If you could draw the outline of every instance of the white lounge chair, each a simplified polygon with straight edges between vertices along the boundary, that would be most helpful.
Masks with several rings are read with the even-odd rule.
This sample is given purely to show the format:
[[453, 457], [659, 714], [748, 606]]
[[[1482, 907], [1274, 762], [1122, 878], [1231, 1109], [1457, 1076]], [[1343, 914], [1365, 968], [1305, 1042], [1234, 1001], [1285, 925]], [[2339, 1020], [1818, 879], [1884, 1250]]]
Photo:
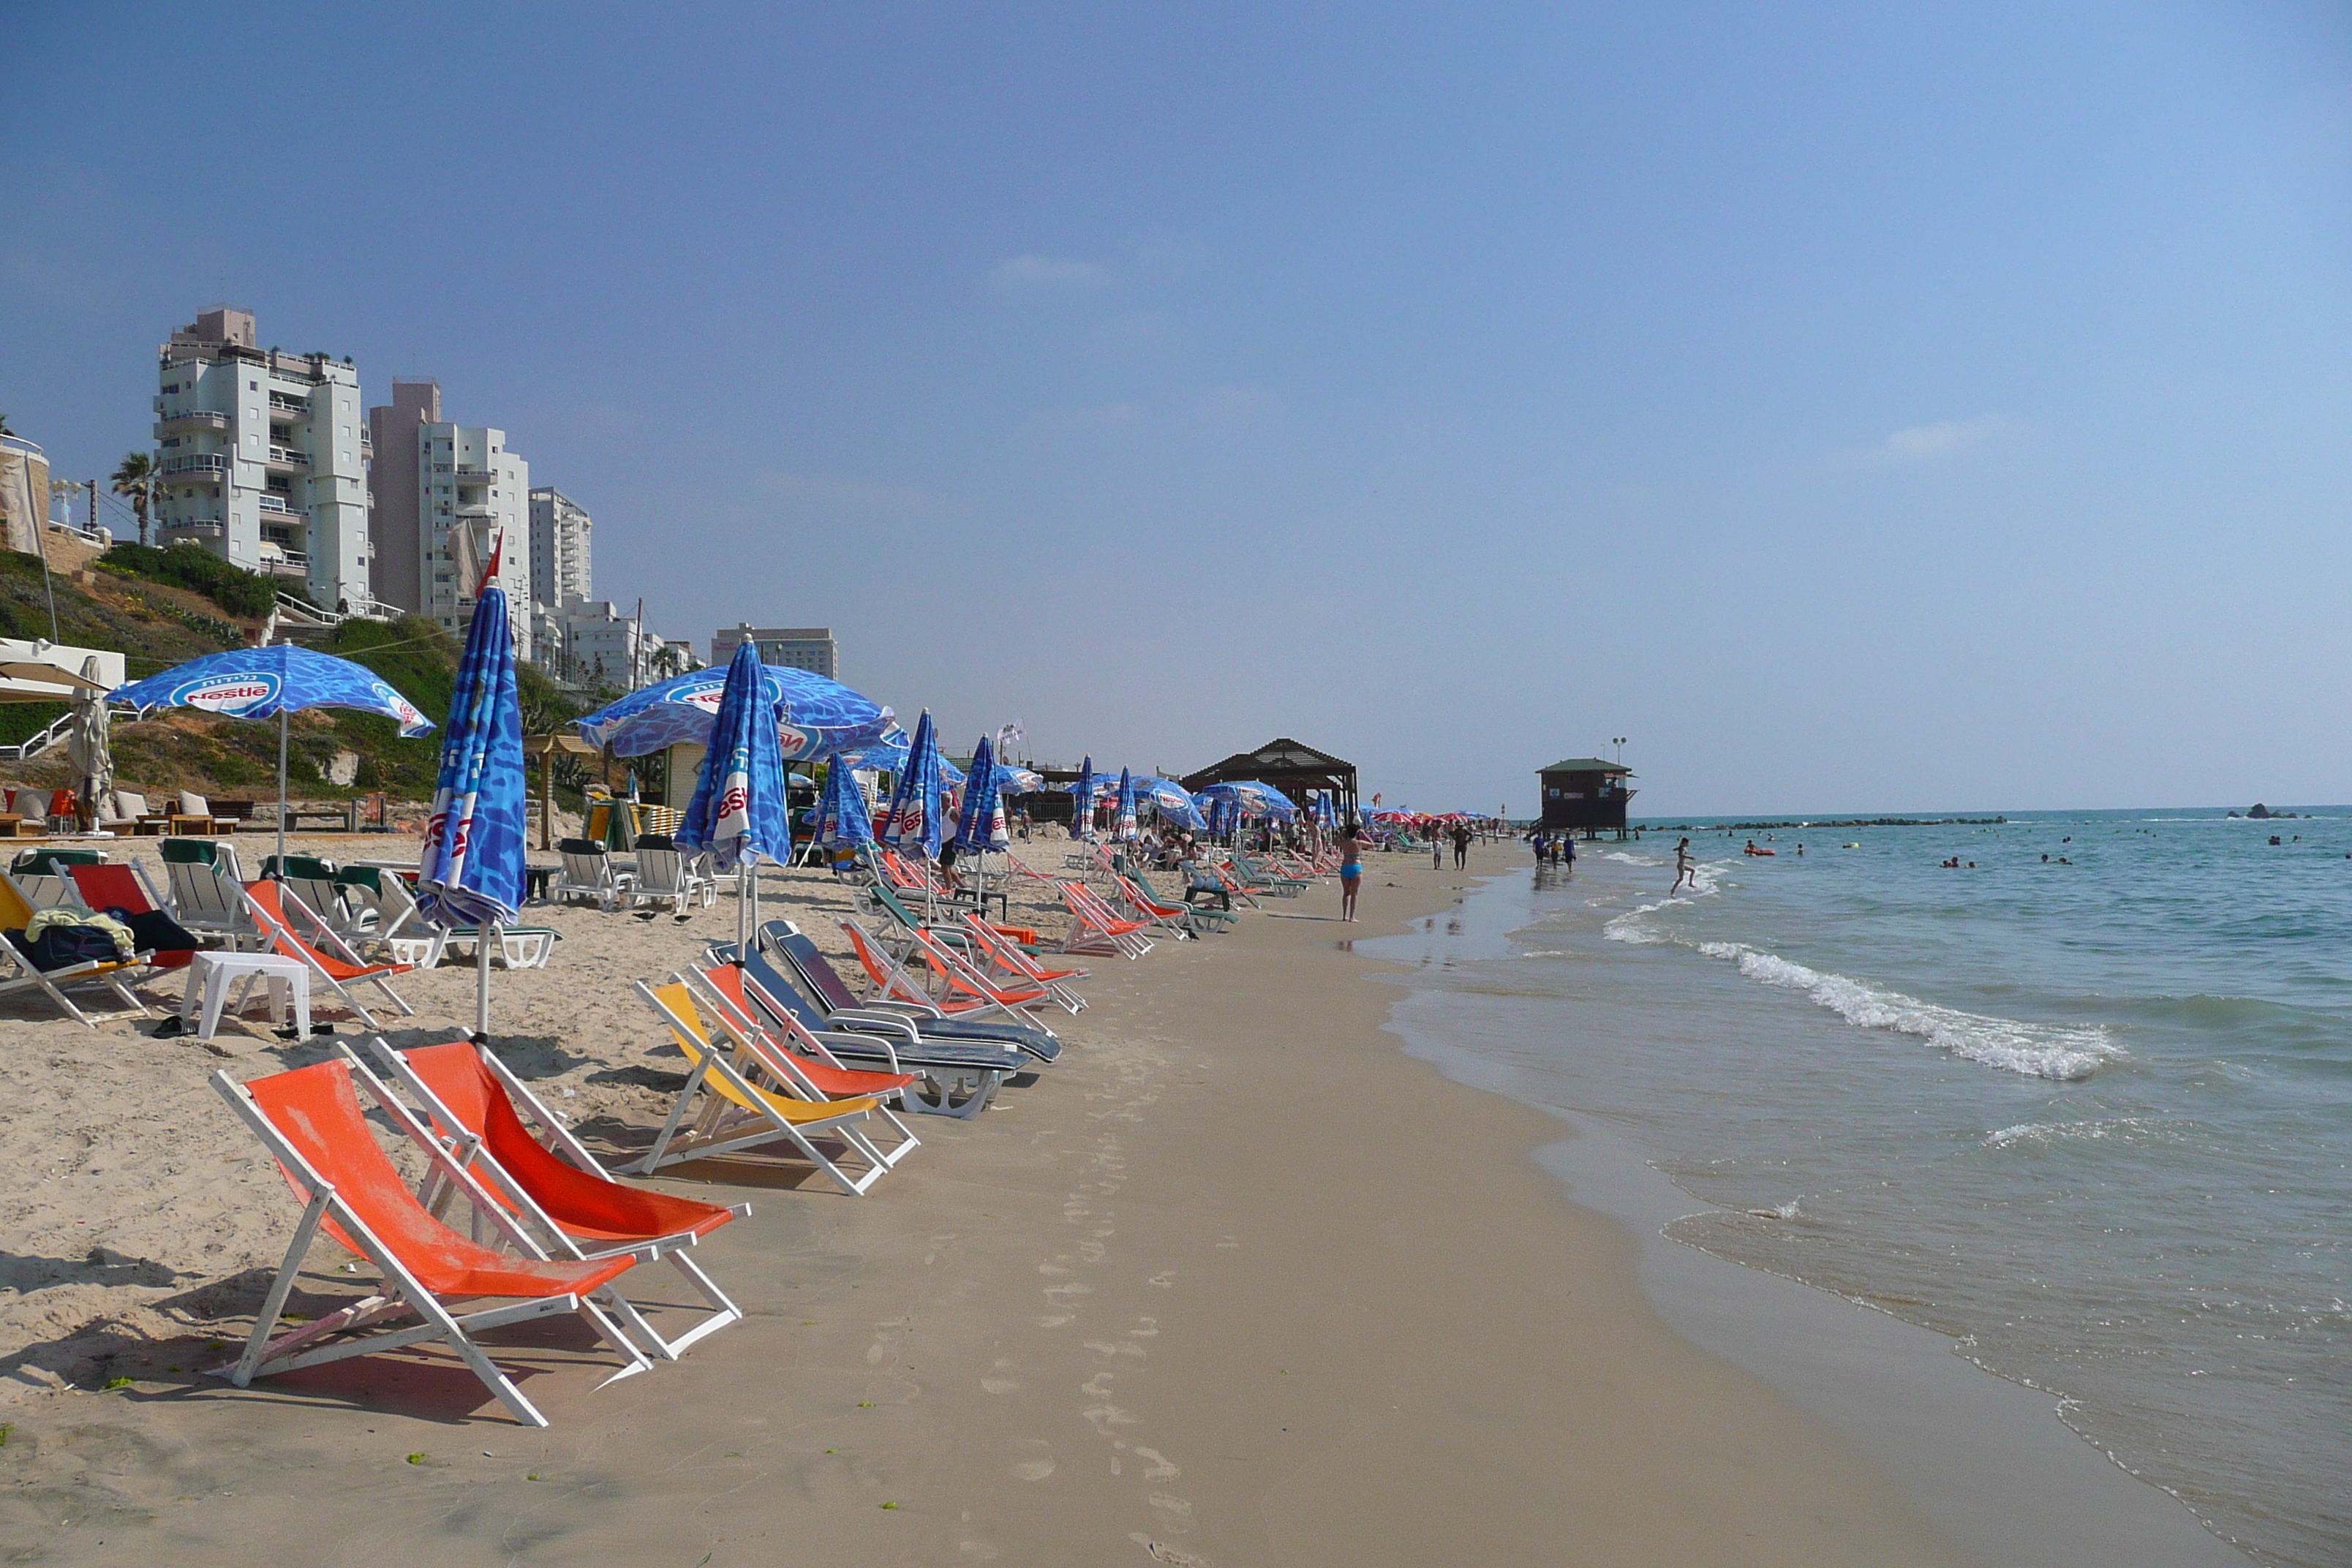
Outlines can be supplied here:
[[234, 846], [203, 838], [167, 837], [162, 846], [169, 912], [181, 926], [195, 933], [223, 938], [233, 949], [260, 942], [261, 932], [247, 910], [243, 894], [244, 879]]
[[550, 895], [557, 901], [593, 901], [607, 912], [618, 905], [625, 907], [634, 900], [636, 880], [634, 873], [616, 870], [605, 847], [590, 839], [566, 839], [559, 842], [561, 868], [550, 885]]
[[690, 861], [667, 835], [644, 834], [638, 837], [635, 848], [635, 895], [639, 900], [652, 904], [667, 903], [676, 913], [686, 914], [698, 899], [705, 908], [716, 901], [712, 885], [694, 868], [699, 858]]

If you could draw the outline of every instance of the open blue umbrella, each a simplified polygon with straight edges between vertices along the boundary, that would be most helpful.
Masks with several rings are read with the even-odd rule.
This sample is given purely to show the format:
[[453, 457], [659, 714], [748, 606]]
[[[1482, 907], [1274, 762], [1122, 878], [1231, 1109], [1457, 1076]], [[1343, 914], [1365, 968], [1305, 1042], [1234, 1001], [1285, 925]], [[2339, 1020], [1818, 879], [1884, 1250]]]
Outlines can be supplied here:
[[999, 771], [994, 764], [992, 743], [984, 735], [975, 748], [954, 840], [961, 853], [972, 856], [1009, 850], [1009, 837], [997, 780]]
[[1074, 838], [1090, 837], [1092, 833], [1095, 779], [1090, 752], [1083, 763], [1077, 779], [1070, 788], [1074, 798], [1072, 835]]
[[891, 847], [919, 849], [926, 859], [935, 858], [942, 843], [940, 758], [931, 715], [927, 708], [920, 714], [905, 765], [898, 774], [890, 805], [877, 829], [877, 837]]
[[1155, 776], [1134, 779], [1134, 789], [1139, 807], [1145, 805], [1156, 807], [1166, 821], [1198, 831], [1205, 831], [1208, 826], [1192, 795], [1174, 780]]
[[1118, 785], [1114, 831], [1114, 838], [1125, 842], [1134, 841], [1138, 837], [1136, 794], [1130, 772], [1123, 767]]
[[513, 643], [503, 590], [487, 585], [477, 600], [457, 675], [443, 745], [438, 780], [420, 862], [416, 901], [425, 919], [445, 928], [474, 927], [478, 943], [477, 1036], [486, 1042], [488, 1030], [488, 976], [499, 928], [514, 922], [525, 893], [527, 781]]
[[741, 642], [730, 664], [697, 786], [674, 840], [687, 853], [709, 851], [719, 872], [739, 869], [738, 951], [745, 951], [756, 921], [758, 862], [763, 858], [785, 864], [792, 846], [783, 767], [774, 704], [764, 689], [755, 644]]
[[[709, 743], [732, 663], [726, 669], [695, 670], [641, 689], [573, 723], [583, 737], [624, 757], [647, 754], [680, 742]], [[890, 710], [839, 683], [811, 671], [790, 667], [759, 665], [754, 651], [756, 672], [779, 723], [779, 747], [786, 760], [813, 759], [828, 752], [853, 748], [880, 740], [893, 727]]]
[[1244, 815], [1255, 816], [1271, 816], [1286, 820], [1297, 814], [1297, 806], [1277, 788], [1259, 781], [1237, 781], [1213, 784], [1199, 793], [1204, 796], [1230, 802]]
[[815, 818], [813, 837], [823, 848], [859, 847], [873, 841], [874, 836], [862, 789], [855, 777], [855, 770], [845, 761], [836, 759], [829, 764]]
[[288, 715], [291, 710], [336, 706], [394, 719], [403, 738], [419, 737], [435, 727], [415, 706], [370, 669], [352, 661], [286, 643], [205, 656], [113, 690], [109, 700], [138, 710], [141, 717], [159, 708], [183, 706], [234, 717], [279, 720], [278, 854], [282, 866], [285, 850]]

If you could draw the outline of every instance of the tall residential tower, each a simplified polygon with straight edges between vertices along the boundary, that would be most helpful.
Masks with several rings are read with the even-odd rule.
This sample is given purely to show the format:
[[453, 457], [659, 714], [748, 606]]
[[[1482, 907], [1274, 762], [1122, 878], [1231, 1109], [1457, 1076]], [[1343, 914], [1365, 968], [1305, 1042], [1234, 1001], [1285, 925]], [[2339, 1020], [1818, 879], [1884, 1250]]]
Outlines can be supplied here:
[[254, 313], [225, 305], [202, 313], [162, 347], [154, 434], [159, 445], [155, 517], [159, 543], [195, 542], [245, 569], [299, 581], [315, 603], [356, 607], [371, 597], [368, 443], [362, 423], [358, 373], [347, 357], [339, 363], [321, 353], [293, 354], [258, 348]]
[[498, 584], [506, 591], [520, 658], [532, 658], [534, 640], [528, 462], [508, 448], [503, 430], [463, 426], [443, 419], [437, 382], [394, 382], [394, 403], [369, 410], [370, 430], [379, 443], [376, 487], [380, 598], [462, 633], [470, 616], [476, 588], [494, 550], [502, 550]]

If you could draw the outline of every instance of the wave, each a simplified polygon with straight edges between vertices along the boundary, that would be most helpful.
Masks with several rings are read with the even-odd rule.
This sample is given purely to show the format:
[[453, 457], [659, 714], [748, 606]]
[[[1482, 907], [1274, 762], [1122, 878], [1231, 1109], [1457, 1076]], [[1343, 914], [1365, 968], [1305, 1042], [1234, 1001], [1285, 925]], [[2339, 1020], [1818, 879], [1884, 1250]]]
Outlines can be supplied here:
[[1847, 976], [1822, 972], [1738, 942], [1701, 942], [1696, 950], [1706, 956], [1735, 963], [1743, 974], [1765, 984], [1800, 992], [1857, 1027], [1911, 1035], [1960, 1058], [2022, 1074], [2066, 1081], [2084, 1079], [2124, 1054], [2103, 1026], [2034, 1024], [1953, 1009]]
[[[1671, 894], [1650, 902], [1640, 904], [1603, 923], [1602, 933], [1607, 940], [1635, 944], [1659, 944], [1680, 940], [1647, 917], [1662, 910], [1678, 907], [1698, 898], [1717, 896], [1720, 890], [1721, 877], [1734, 863], [1729, 861], [1694, 861], [1690, 893], [1682, 895]], [[1607, 857], [1633, 864], [1664, 869], [1672, 863], [1609, 851]]]
[[2002, 1148], [2019, 1144], [2042, 1143], [2077, 1139], [2093, 1140], [2130, 1136], [2134, 1129], [2155, 1126], [2172, 1118], [2129, 1117], [2052, 1123], [2022, 1123], [1988, 1132], [1981, 1141], [1985, 1148]]

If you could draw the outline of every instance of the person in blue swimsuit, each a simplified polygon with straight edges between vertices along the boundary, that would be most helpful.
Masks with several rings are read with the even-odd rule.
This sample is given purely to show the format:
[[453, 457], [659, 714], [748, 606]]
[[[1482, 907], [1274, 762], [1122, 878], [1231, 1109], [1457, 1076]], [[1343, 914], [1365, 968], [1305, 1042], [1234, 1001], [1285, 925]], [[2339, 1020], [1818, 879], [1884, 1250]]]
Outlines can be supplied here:
[[1352, 816], [1346, 823], [1337, 843], [1342, 860], [1340, 870], [1342, 891], [1342, 918], [1345, 922], [1357, 920], [1357, 900], [1362, 872], [1362, 856], [1366, 847], [1359, 824]]

